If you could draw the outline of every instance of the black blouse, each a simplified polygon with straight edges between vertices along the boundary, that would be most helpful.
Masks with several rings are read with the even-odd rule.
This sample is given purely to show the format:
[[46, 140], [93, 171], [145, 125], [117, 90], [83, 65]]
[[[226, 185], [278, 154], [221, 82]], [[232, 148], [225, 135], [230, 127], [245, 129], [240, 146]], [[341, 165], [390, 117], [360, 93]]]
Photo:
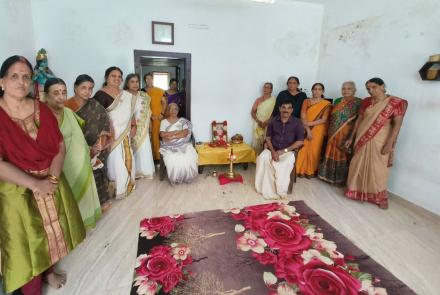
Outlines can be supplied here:
[[95, 93], [94, 98], [95, 99], [106, 109], [113, 103], [114, 99], [111, 95], [107, 94], [105, 91], [101, 90], [100, 90]]
[[274, 109], [272, 115], [273, 118], [279, 115], [280, 114], [279, 109], [279, 108], [284, 101], [292, 101], [293, 105], [293, 114], [296, 118], [300, 118], [301, 114], [301, 109], [303, 102], [307, 97], [307, 96], [304, 92], [300, 92], [295, 95], [292, 95], [288, 90], [284, 90], [279, 93], [276, 99], [276, 101]]

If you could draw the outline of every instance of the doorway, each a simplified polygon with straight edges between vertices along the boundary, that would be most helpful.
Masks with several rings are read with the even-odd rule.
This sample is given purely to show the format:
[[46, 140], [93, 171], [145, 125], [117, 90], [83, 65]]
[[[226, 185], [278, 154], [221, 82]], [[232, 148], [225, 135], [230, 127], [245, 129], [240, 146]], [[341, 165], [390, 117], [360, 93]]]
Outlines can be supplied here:
[[158, 51], [134, 50], [134, 58], [135, 72], [140, 75], [142, 82], [140, 87], [144, 87], [143, 76], [147, 73], [152, 72], [154, 76], [154, 80], [155, 86], [167, 90], [170, 79], [176, 79], [178, 83], [178, 89], [182, 94], [183, 98], [182, 115], [189, 120], [191, 120], [191, 54], [185, 53], [164, 52]]

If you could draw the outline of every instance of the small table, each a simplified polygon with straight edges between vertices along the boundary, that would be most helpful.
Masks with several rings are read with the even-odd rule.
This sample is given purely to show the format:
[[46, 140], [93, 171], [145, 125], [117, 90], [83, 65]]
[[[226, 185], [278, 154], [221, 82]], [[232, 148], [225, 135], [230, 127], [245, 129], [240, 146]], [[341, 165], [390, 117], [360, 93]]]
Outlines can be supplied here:
[[236, 157], [234, 164], [241, 163], [246, 171], [248, 167], [248, 163], [256, 163], [256, 154], [254, 149], [249, 145], [245, 143], [237, 144], [232, 144], [227, 147], [210, 147], [207, 143], [203, 143], [195, 146], [198, 154], [199, 174], [203, 173], [204, 166], [209, 165], [225, 165], [229, 164], [228, 158], [231, 148], [233, 148], [233, 152]]

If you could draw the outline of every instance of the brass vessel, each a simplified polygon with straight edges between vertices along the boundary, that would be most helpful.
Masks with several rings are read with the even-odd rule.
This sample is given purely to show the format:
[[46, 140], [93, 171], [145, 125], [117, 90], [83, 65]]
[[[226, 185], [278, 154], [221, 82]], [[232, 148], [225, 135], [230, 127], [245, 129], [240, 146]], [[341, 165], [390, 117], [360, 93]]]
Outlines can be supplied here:
[[233, 153], [233, 148], [231, 148], [231, 151], [228, 157], [229, 161], [229, 171], [224, 173], [223, 172], [223, 176], [229, 179], [234, 179], [240, 176], [240, 174], [235, 172], [234, 173], [233, 167], [233, 163], [236, 159], [235, 155]]

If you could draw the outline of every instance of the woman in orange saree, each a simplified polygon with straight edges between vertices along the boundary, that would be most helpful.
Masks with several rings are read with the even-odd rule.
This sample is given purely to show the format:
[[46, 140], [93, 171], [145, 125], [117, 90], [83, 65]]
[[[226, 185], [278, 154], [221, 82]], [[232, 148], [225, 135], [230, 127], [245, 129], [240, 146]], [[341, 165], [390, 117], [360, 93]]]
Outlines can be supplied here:
[[316, 177], [318, 170], [323, 142], [327, 131], [327, 122], [331, 108], [331, 103], [324, 99], [323, 100], [324, 85], [320, 83], [315, 83], [312, 87], [312, 98], [304, 100], [301, 111], [301, 120], [306, 131], [306, 138], [303, 145], [298, 154], [296, 161], [296, 172], [299, 177], [308, 177], [306, 178]]
[[320, 165], [319, 170], [318, 177], [327, 182], [333, 184], [344, 185], [347, 179], [350, 154], [344, 147], [345, 140], [350, 136], [362, 101], [362, 99], [355, 97], [356, 87], [353, 81], [347, 81], [342, 84], [342, 97], [335, 100], [330, 117], [328, 133], [328, 140], [324, 158]]
[[144, 76], [144, 80], [146, 84], [145, 88], [143, 90], [151, 97], [151, 101], [150, 105], [152, 114], [151, 115], [151, 142], [152, 146], [153, 158], [156, 161], [160, 160], [160, 155], [159, 151], [160, 147], [160, 135], [159, 137], [161, 121], [164, 119], [167, 102], [166, 98], [164, 96], [165, 92], [161, 89], [153, 86], [153, 73], [148, 73]]
[[354, 139], [354, 155], [349, 168], [349, 173], [347, 181], [347, 190], [345, 194], [348, 198], [361, 201], [367, 201], [376, 204], [383, 209], [388, 208], [387, 184], [389, 172], [392, 165], [394, 148], [403, 120], [408, 104], [406, 100], [386, 94], [385, 89], [385, 84], [381, 78], [372, 78], [366, 82], [366, 86], [368, 93], [372, 96], [364, 99], [352, 135], [347, 141], [345, 146], [350, 147]]

